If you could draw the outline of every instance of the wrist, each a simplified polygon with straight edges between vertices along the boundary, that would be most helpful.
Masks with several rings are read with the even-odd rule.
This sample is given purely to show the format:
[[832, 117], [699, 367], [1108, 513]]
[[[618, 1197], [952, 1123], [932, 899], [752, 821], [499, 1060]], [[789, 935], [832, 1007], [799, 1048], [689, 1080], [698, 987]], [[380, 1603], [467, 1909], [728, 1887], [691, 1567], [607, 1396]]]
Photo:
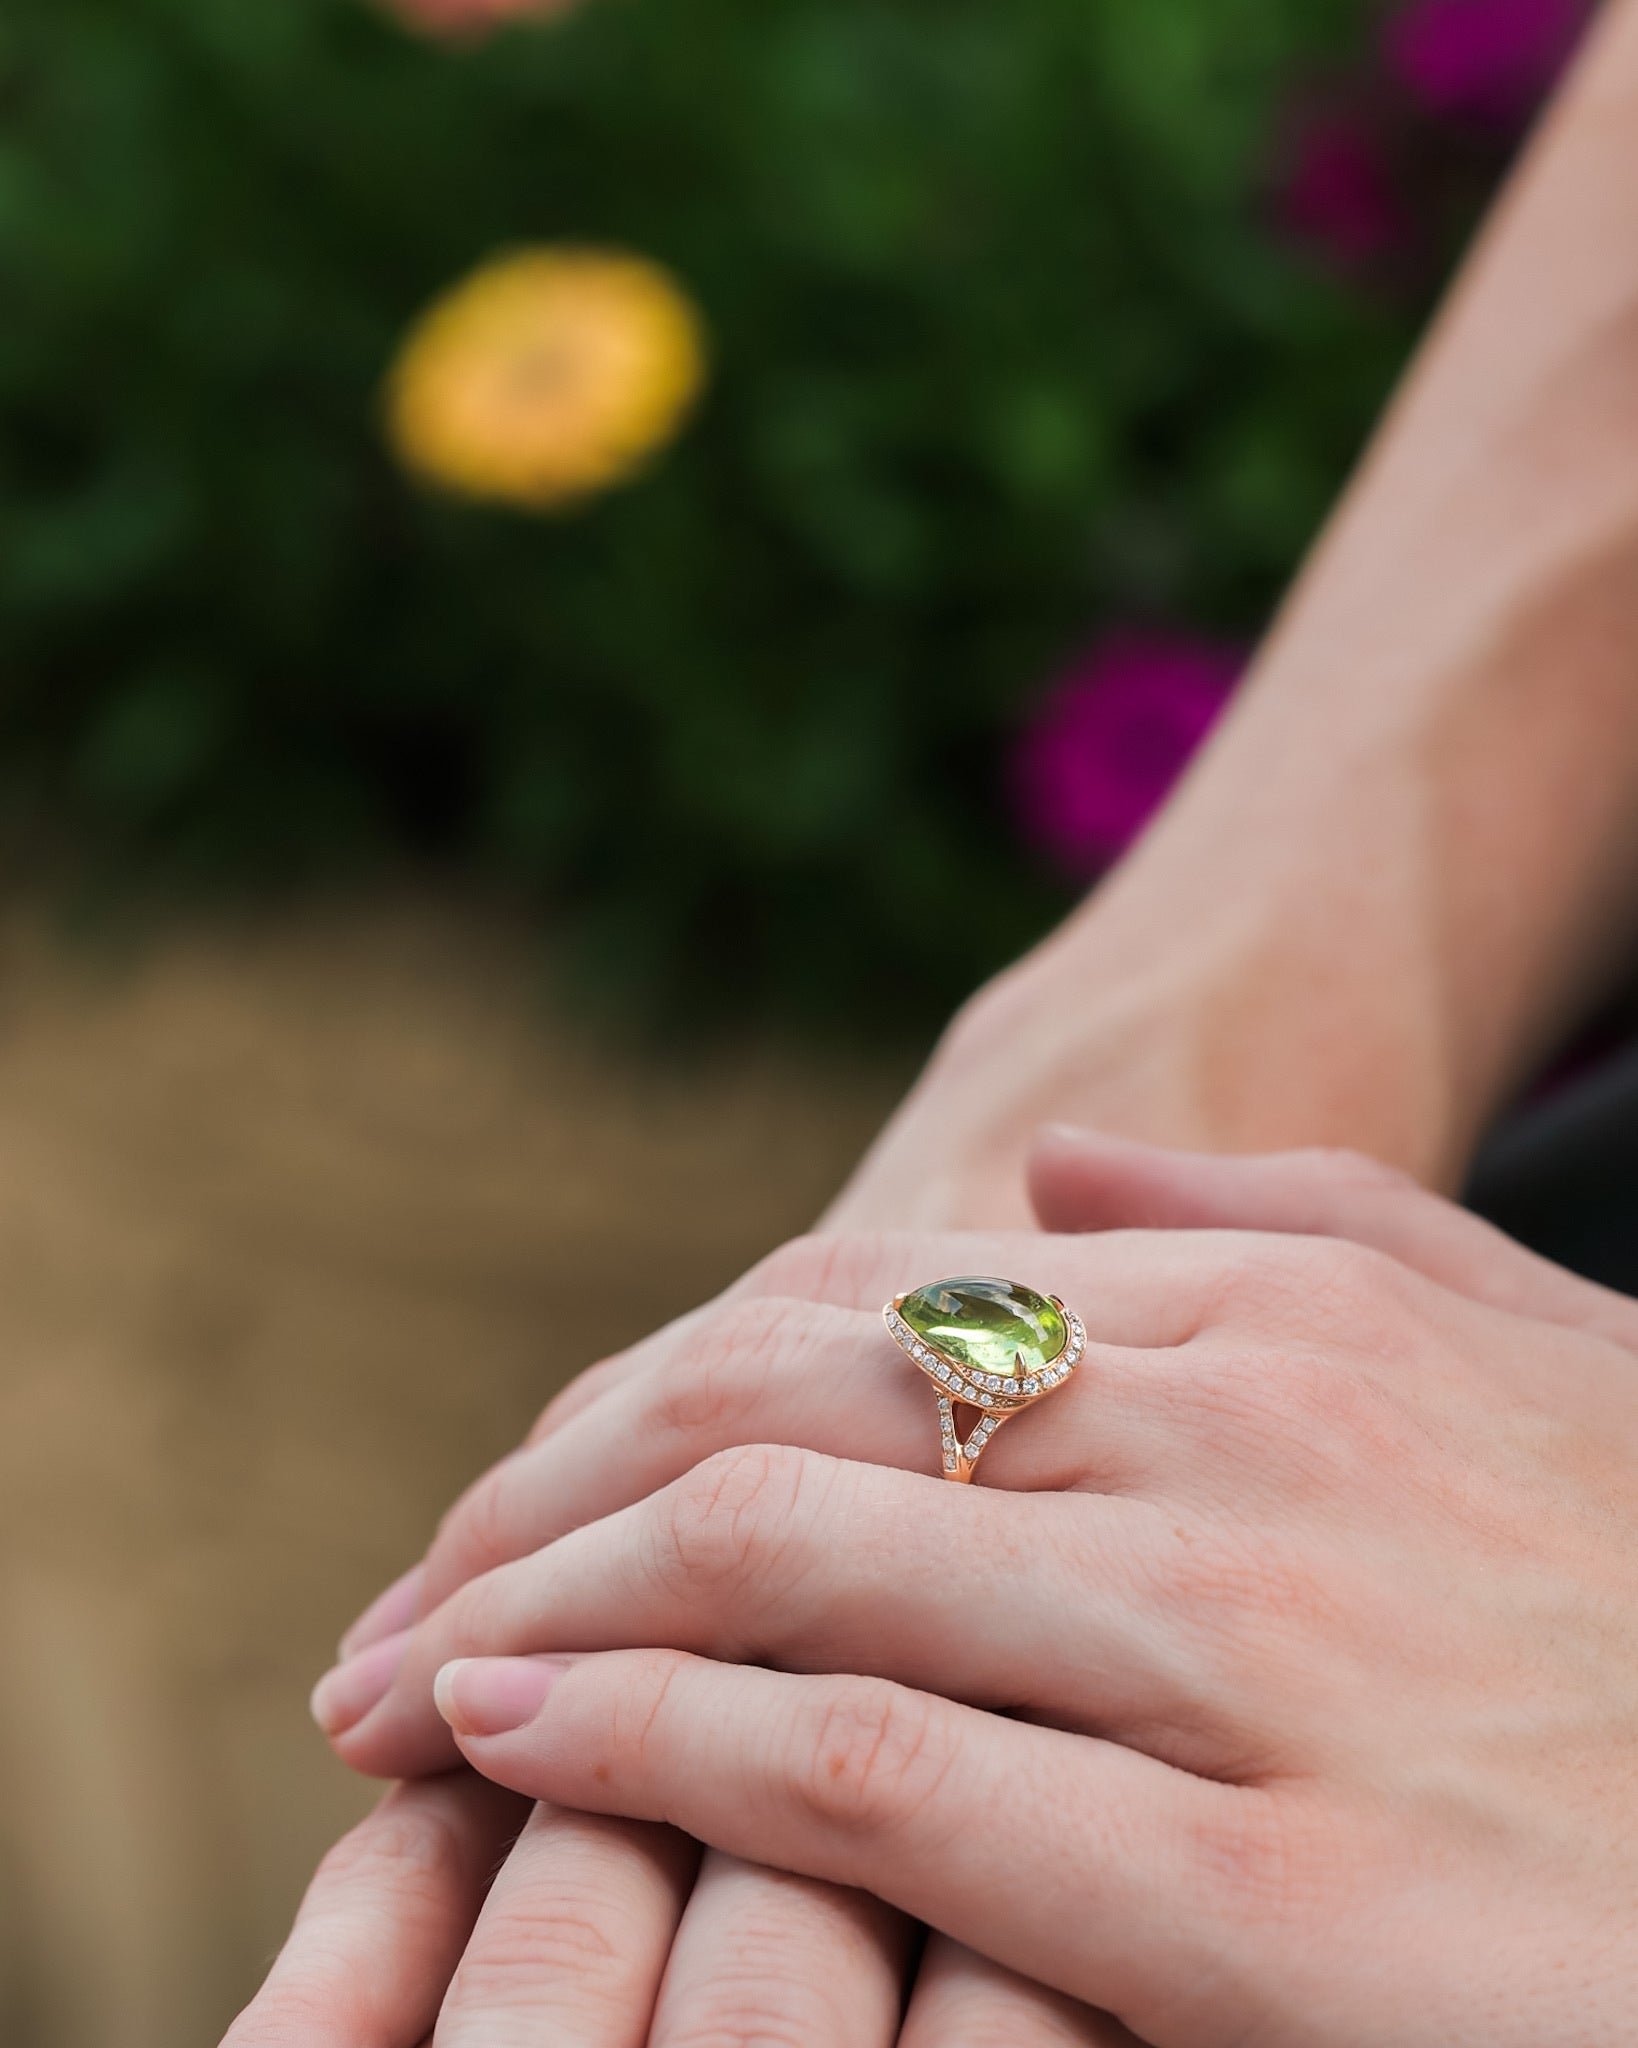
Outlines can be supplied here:
[[1180, 972], [1172, 961], [1119, 973], [1061, 934], [975, 992], [948, 1026], [919, 1078], [824, 1221], [831, 1228], [1033, 1228], [1022, 1169], [1036, 1130], [1042, 1122], [1068, 1119], [1186, 1149], [1214, 1149], [1200, 1119], [1194, 1077], [1205, 1014], [1212, 1005], [1197, 960]]
[[1022, 1169], [1034, 1132], [1043, 1121], [1079, 1121], [1113, 1134], [1188, 1150], [1230, 1152], [1335, 1146], [1365, 1151], [1437, 1187], [1459, 1179], [1470, 1139], [1443, 1074], [1434, 1005], [1417, 1001], [1409, 978], [1337, 965], [1327, 950], [1307, 946], [1299, 921], [1226, 912], [1197, 922], [1142, 905], [1140, 891], [1110, 891], [967, 1001], [944, 1034], [922, 1075], [826, 1218], [829, 1227], [1027, 1227], [1032, 1223]]
[[1426, 945], [1425, 921], [1374, 888], [1315, 890], [1283, 860], [1264, 861], [1257, 846], [1224, 853], [1191, 848], [1189, 888], [1176, 886], [1163, 857], [1150, 869], [1142, 850], [1026, 968], [1018, 990], [999, 994], [1004, 1006], [1035, 1001], [1065, 1017], [1096, 1010], [1098, 1058], [1088, 1063], [1068, 1044], [1054, 1065], [1054, 1084], [1068, 1113], [1121, 1135], [1194, 1150], [1244, 1152], [1333, 1146], [1368, 1153], [1437, 1189], [1459, 1182], [1491, 1092], [1452, 1055], [1460, 1040], [1438, 951]]

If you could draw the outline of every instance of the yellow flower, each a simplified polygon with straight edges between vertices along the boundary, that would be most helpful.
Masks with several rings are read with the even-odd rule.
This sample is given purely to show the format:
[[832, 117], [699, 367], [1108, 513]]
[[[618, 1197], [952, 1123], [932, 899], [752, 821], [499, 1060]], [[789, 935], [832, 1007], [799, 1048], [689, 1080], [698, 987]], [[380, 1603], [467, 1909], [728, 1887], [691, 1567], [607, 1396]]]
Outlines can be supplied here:
[[448, 489], [538, 509], [557, 506], [615, 484], [673, 436], [704, 381], [702, 328], [694, 308], [665, 270], [645, 260], [616, 252], [543, 246], [504, 256], [485, 265], [430, 308], [411, 331], [390, 374], [387, 423], [393, 445], [406, 466]]

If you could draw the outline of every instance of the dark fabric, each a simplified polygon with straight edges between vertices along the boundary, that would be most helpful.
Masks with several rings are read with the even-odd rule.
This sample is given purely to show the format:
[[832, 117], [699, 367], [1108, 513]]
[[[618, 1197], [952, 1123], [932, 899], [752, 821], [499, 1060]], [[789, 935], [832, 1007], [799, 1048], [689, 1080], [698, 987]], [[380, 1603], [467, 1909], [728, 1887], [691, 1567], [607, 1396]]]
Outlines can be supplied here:
[[1466, 1198], [1470, 1207], [1557, 1262], [1621, 1290], [1638, 1296], [1638, 1047], [1582, 1080], [1504, 1122], [1480, 1154]]

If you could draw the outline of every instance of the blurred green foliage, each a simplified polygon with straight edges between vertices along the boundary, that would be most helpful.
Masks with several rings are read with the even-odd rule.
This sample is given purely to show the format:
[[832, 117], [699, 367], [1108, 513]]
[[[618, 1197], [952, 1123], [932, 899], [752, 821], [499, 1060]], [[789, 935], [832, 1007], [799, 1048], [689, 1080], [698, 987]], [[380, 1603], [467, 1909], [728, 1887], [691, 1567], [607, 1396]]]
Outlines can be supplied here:
[[[647, 1011], [697, 993], [818, 1010], [944, 1005], [1035, 932], [1058, 900], [1015, 843], [999, 772], [1011, 730], [1053, 665], [1109, 620], [1181, 619], [1215, 632], [1254, 632], [1329, 499], [1404, 349], [1410, 319], [1283, 245], [1267, 219], [1271, 139], [1293, 82], [1349, 46], [1352, 0], [588, 0], [574, 18], [454, 51], [422, 42], [353, 0], [8, 0], [0, 22], [0, 814], [14, 855], [171, 887], [304, 884], [410, 856], [536, 901], [584, 959]], [[546, 238], [620, 244], [668, 263], [702, 306], [713, 338], [713, 389], [680, 443], [633, 485], [547, 520], [430, 499], [395, 471], [379, 437], [379, 383], [406, 324], [444, 286], [500, 246]]]

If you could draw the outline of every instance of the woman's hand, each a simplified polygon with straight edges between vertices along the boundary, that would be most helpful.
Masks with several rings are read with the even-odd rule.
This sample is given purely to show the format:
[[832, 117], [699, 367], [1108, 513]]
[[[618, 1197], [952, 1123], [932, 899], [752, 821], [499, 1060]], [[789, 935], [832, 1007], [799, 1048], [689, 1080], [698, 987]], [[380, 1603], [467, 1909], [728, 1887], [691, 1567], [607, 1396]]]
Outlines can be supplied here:
[[[978, 1490], [769, 1446], [718, 1454], [663, 1493], [474, 1584], [421, 1626], [395, 1683], [341, 1741], [384, 1767], [430, 1743], [429, 1675], [451, 1655], [523, 1649], [615, 1655], [458, 1667], [441, 1694], [471, 1761], [502, 1782], [592, 1809], [670, 1820], [727, 1850], [880, 1893], [998, 1960], [1120, 2014], [1152, 2040], [1540, 2041], [1616, 2037], [1638, 1981], [1638, 1616], [1627, 1569], [1638, 1527], [1638, 1309], [1531, 1262], [1482, 1226], [1376, 1177], [1355, 1193], [1367, 1220], [1484, 1299], [1465, 1298], [1379, 1252], [1307, 1238], [1209, 1234], [1065, 1240], [849, 1243], [808, 1277], [815, 1307], [780, 1324], [852, 1423], [864, 1455], [883, 1458], [927, 1397], [864, 1317], [890, 1292], [977, 1263], [1058, 1288], [1101, 1337], [1071, 1386], [995, 1440]], [[1081, 1193], [1121, 1184], [1209, 1221], [1230, 1186], [1334, 1228], [1335, 1182], [1257, 1167], [1140, 1171], [1129, 1157], [1093, 1165]], [[700, 1323], [675, 1356], [633, 1369], [676, 1383], [716, 1353]]]

